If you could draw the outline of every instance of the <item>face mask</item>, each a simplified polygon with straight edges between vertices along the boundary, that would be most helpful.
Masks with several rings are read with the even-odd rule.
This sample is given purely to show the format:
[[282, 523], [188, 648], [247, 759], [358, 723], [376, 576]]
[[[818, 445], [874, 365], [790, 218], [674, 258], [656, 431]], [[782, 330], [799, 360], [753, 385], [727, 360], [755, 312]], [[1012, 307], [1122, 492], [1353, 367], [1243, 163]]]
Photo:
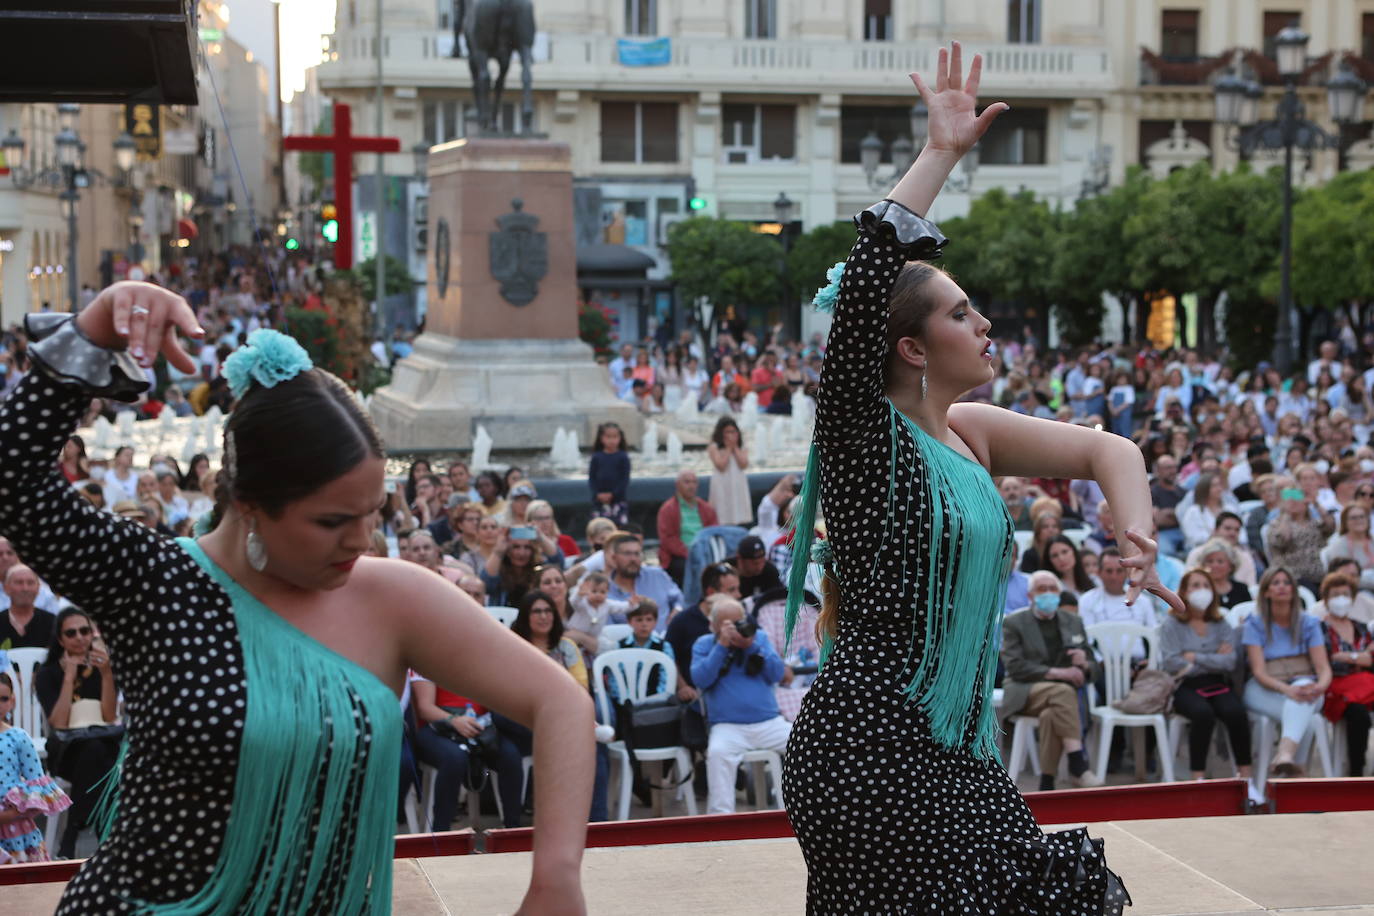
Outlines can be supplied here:
[[159, 463], [154, 465], [150, 469], [156, 474], [171, 473], [171, 467], [163, 463]]
[[89, 468], [89, 477], [94, 481], [99, 482], [103, 480], [106, 472], [105, 468], [98, 466]]
[[1340, 618], [1345, 618], [1348, 614], [1350, 609], [1353, 604], [1353, 599], [1347, 596], [1340, 595], [1329, 598], [1326, 603], [1328, 611], [1333, 615]]
[[1206, 610], [1210, 605], [1213, 598], [1213, 594], [1210, 590], [1204, 589], [1195, 589], [1188, 592], [1187, 597], [1189, 605], [1198, 610]]
[[1363, 459], [1359, 461], [1359, 466], [1362, 472], [1367, 473], [1374, 472], [1374, 459]]
[[1034, 596], [1033, 603], [1033, 607], [1037, 615], [1043, 617], [1047, 618], [1051, 616], [1057, 611], [1060, 599], [1058, 593], [1041, 593]]
[[1360, 587], [1363, 589], [1374, 589], [1374, 568], [1370, 568], [1362, 571], [1360, 575]]
[[1319, 474], [1326, 474], [1330, 468], [1330, 463], [1324, 460], [1319, 460], [1314, 465]]

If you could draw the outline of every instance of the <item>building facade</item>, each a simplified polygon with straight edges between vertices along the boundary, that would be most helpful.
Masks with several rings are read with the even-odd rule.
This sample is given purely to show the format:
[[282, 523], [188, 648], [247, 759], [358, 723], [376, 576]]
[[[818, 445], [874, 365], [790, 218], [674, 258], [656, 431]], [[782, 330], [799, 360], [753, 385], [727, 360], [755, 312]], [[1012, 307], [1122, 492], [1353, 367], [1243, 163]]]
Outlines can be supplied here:
[[[1138, 163], [1164, 170], [1206, 157], [1220, 170], [1238, 161], [1213, 118], [1212, 80], [1243, 51], [1240, 64], [1275, 84], [1263, 63], [1278, 29], [1296, 20], [1309, 33], [1313, 72], [1303, 93], [1312, 119], [1329, 123], [1321, 85], [1341, 59], [1374, 60], [1374, 0], [1030, 0], [541, 0], [536, 6], [534, 130], [571, 144], [577, 185], [599, 191], [603, 242], [628, 246], [654, 259], [648, 278], [662, 278], [668, 269], [662, 246], [669, 226], [696, 204], [703, 213], [748, 221], [777, 232], [775, 202], [782, 194], [793, 203], [794, 232], [847, 217], [886, 192], [894, 180], [893, 151], [910, 132], [910, 108], [917, 96], [907, 74], [933, 71], [939, 46], [956, 38], [985, 57], [981, 96], [1011, 104], [983, 141], [977, 171], [952, 182], [932, 213], [938, 219], [965, 213], [971, 200], [989, 188], [1027, 189], [1058, 207], [1120, 180], [1128, 166]], [[467, 60], [454, 57], [453, 7], [449, 0], [386, 0], [381, 53], [384, 132], [401, 138], [402, 147], [446, 142], [470, 134], [471, 80]], [[343, 0], [329, 54], [317, 73], [322, 94], [354, 106], [354, 123], [374, 128], [377, 75], [374, 3]], [[520, 81], [519, 62], [511, 63], [501, 123], [513, 129]], [[1304, 180], [1322, 180], [1343, 163], [1336, 153], [1314, 156]], [[861, 166], [861, 144], [872, 135], [882, 143], [881, 165], [872, 176]], [[656, 310], [642, 299], [623, 308], [626, 322]], [[391, 156], [386, 169], [399, 176], [413, 170], [408, 156]], [[1261, 107], [1267, 117], [1280, 91], [1274, 84]]]

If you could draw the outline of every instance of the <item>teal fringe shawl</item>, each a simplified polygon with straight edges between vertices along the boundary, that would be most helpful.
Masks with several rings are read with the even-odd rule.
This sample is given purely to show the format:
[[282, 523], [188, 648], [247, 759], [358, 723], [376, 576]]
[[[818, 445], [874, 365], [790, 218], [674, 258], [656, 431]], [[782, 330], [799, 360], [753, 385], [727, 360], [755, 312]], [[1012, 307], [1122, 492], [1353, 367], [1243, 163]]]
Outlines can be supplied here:
[[[396, 792], [402, 734], [398, 703], [394, 692], [369, 671], [315, 641], [263, 605], [211, 561], [195, 541], [184, 537], [177, 541], [225, 590], [232, 600], [246, 667], [246, 709], [231, 812], [216, 865], [203, 888], [190, 898], [168, 904], [131, 900], [140, 913], [164, 915], [310, 913], [338, 855], [346, 864], [330, 913], [337, 914], [387, 913], [391, 908]], [[102, 836], [118, 818], [118, 776], [112, 772], [101, 807]], [[294, 884], [303, 874], [304, 886], [297, 892]], [[359, 772], [358, 759], [365, 753], [366, 763]], [[311, 835], [312, 817], [319, 828]]]
[[[1012, 556], [1012, 521], [986, 469], [924, 431], [889, 402], [889, 485], [882, 544], [874, 554], [874, 569], [880, 556], [902, 556], [902, 579], [915, 585], [925, 573], [926, 591], [915, 596], [917, 613], [912, 616], [911, 654], [920, 636], [923, 648], [903, 695], [927, 715], [933, 740], [949, 749], [967, 747], [977, 759], [996, 759], [999, 730], [991, 697], [997, 658], [998, 638]], [[820, 485], [818, 448], [813, 444], [808, 458], [794, 530], [786, 625], [789, 640], [798, 618], [812, 545]], [[922, 465], [920, 498], [898, 503], [896, 481], [899, 474], [915, 478], [918, 468], [903, 460], [898, 446], [901, 424], [907, 425], [916, 441]], [[919, 541], [928, 522], [919, 569], [911, 565], [913, 540]], [[832, 648], [828, 643], [822, 647], [822, 664]], [[923, 516], [913, 515], [918, 505], [924, 506]], [[924, 633], [915, 629], [924, 615]], [[833, 564], [828, 573], [838, 579]]]

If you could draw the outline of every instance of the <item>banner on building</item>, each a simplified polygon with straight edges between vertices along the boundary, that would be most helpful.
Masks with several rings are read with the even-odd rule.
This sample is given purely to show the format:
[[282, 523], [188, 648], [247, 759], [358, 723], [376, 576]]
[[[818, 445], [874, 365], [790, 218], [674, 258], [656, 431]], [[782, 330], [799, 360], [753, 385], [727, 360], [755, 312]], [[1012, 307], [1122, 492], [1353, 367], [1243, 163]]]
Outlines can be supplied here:
[[155, 104], [143, 103], [125, 105], [126, 119], [125, 128], [134, 140], [137, 148], [137, 159], [141, 162], [153, 161], [161, 158], [162, 142], [160, 120], [160, 108]]
[[668, 36], [650, 39], [619, 39], [617, 43], [618, 60], [621, 65], [629, 67], [660, 66], [671, 64], [671, 40]]

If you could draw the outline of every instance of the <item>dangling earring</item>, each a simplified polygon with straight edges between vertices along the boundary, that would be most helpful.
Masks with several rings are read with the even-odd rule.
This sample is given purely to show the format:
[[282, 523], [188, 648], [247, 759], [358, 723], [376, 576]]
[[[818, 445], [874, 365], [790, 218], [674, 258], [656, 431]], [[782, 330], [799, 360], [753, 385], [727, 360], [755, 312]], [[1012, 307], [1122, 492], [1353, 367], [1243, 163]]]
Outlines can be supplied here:
[[921, 377], [921, 396], [922, 400], [926, 400], [928, 387], [926, 371], [924, 368]]
[[255, 523], [250, 521], [250, 528], [246, 541], [245, 551], [247, 560], [251, 568], [258, 572], [262, 572], [267, 564], [267, 552], [265, 544], [256, 531]]

